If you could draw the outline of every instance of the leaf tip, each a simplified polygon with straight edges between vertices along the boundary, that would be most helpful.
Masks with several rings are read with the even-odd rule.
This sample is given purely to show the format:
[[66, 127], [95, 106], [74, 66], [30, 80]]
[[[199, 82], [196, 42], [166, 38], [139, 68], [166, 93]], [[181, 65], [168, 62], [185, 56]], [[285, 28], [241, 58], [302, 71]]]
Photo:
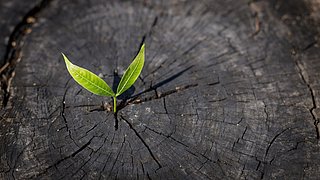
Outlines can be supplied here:
[[61, 52], [62, 57], [65, 59], [66, 59], [66, 58], [65, 54]]
[[68, 67], [68, 64], [72, 63], [70, 61], [65, 54], [61, 52], [61, 56], [62, 55], [64, 60]]

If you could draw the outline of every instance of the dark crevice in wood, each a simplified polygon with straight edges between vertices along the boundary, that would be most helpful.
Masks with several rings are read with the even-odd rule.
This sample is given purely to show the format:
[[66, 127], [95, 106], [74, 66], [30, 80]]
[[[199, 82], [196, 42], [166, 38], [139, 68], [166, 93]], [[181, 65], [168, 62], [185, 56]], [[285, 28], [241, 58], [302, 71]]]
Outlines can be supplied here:
[[275, 155], [269, 162], [270, 166], [275, 159]]
[[169, 114], [168, 111], [166, 103], [166, 98], [164, 96], [163, 101], [163, 106], [166, 114]]
[[66, 105], [65, 107], [65, 102], [66, 94], [69, 88], [67, 87], [65, 90], [62, 100], [62, 108], [61, 113], [60, 113], [63, 120], [64, 120], [65, 126], [67, 130], [68, 132], [69, 130], [69, 129], [67, 121], [64, 112], [65, 114]]
[[[133, 167], [131, 173], [132, 174], [136, 173], [134, 171], [135, 166], [134, 161], [134, 151], [132, 146], [130, 142], [128, 142], [128, 144], [130, 151], [130, 157], [131, 155], [130, 160], [130, 165]], [[139, 179], [138, 176], [139, 176], [137, 172], [137, 179]]]
[[246, 125], [244, 132], [242, 134], [241, 139], [245, 140], [244, 139], [244, 136], [248, 128]]
[[318, 41], [316, 40], [312, 42], [302, 49], [302, 52], [306, 51], [311, 48], [318, 44]]
[[161, 132], [159, 132], [147, 126], [143, 126], [150, 131], [151, 131], [166, 138], [170, 139], [176, 142], [177, 143], [178, 143], [184, 146], [185, 147], [189, 147], [189, 146], [182, 142], [178, 140], [173, 137], [172, 138], [173, 132], [169, 134], [165, 134]]
[[[70, 176], [73, 177], [81, 170], [82, 170], [83, 166], [84, 168], [85, 166], [91, 159], [91, 157], [93, 153], [93, 151], [91, 151], [91, 153], [89, 155], [88, 161], [87, 159], [81, 166], [80, 165], [78, 169], [77, 167], [77, 170]], [[62, 179], [65, 177], [61, 178]], [[81, 177], [80, 179], [82, 179]]]
[[152, 180], [149, 174], [150, 173], [145, 174], [147, 175], [148, 180]]
[[78, 150], [71, 154], [71, 157], [74, 157], [89, 145], [94, 137], [92, 137], [89, 141], [78, 149]]
[[257, 156], [256, 158], [255, 158], [257, 162], [258, 160], [258, 164], [256, 168], [256, 171], [258, 171], [260, 166], [262, 162], [262, 160], [261, 162], [258, 158], [257, 160]]
[[258, 170], [261, 165], [262, 163], [263, 165], [262, 167], [260, 179], [263, 179], [265, 174], [266, 163], [267, 164], [272, 164], [270, 163], [274, 160], [274, 156], [270, 161], [267, 161], [266, 159], [269, 153], [271, 147], [278, 137], [284, 133], [291, 128], [287, 128], [283, 130], [277, 134], [271, 139], [270, 143], [269, 143], [264, 155], [263, 160], [260, 160], [256, 158], [258, 157], [255, 157], [257, 161], [258, 161], [258, 164], [256, 170]]
[[106, 161], [103, 166], [103, 167], [99, 173], [99, 180], [101, 179], [102, 172], [104, 172], [106, 167], [108, 163], [110, 158], [111, 158], [111, 154], [113, 153], [109, 153], [109, 154]]
[[23, 40], [31, 31], [31, 29], [33, 25], [36, 21], [36, 16], [51, 3], [52, 0], [42, 0], [41, 2], [34, 7], [29, 11], [26, 14], [23, 18], [22, 21], [17, 24], [11, 34], [7, 45], [5, 54], [4, 59], [4, 63], [1, 67], [1, 87], [3, 94], [2, 107], [6, 107], [10, 97], [10, 89], [12, 78], [13, 78], [15, 74], [14, 72], [16, 64], [21, 60], [21, 49], [23, 45]]
[[[146, 38], [151, 36], [151, 35], [153, 31], [153, 30], [157, 24], [158, 20], [158, 16], [156, 16], [153, 21], [149, 30], [142, 38], [142, 40], [139, 46], [140, 48], [144, 43]], [[137, 53], [138, 55], [139, 50]]]
[[[240, 177], [243, 177], [244, 171], [246, 166], [244, 165], [242, 169], [241, 170]], [[246, 175], [245, 177], [244, 175], [245, 179], [247, 179]]]
[[221, 167], [221, 163], [223, 163], [218, 157], [217, 161], [216, 161], [221, 171], [222, 172], [224, 177], [226, 177], [226, 173], [222, 166]]
[[[204, 0], [200, 2], [149, 2], [152, 6], [143, 8], [139, 4], [128, 2], [82, 1], [77, 3], [60, 1], [52, 3], [48, 12], [38, 15], [44, 18], [35, 31], [46, 39], [36, 36], [28, 36], [21, 52], [35, 51], [28, 54], [15, 69], [16, 75], [10, 89], [11, 95], [2, 120], [8, 131], [1, 131], [0, 138], [3, 145], [0, 149], [3, 156], [0, 161], [0, 171], [10, 170], [4, 173], [0, 172], [0, 177], [14, 179], [51, 179], [194, 179], [265, 179], [284, 177], [313, 178], [316, 169], [318, 155], [313, 123], [318, 127], [318, 90], [316, 78], [317, 57], [317, 47], [315, 42], [301, 40], [301, 59], [289, 55], [290, 44], [287, 26], [268, 9], [268, 1], [250, 1], [258, 4], [263, 3], [263, 12], [254, 12], [244, 2], [236, 3], [231, 1], [219, 2]], [[97, 96], [87, 97], [84, 88], [78, 88], [70, 84], [64, 87], [57, 85], [68, 78], [62, 76], [61, 62], [47, 60], [55, 58], [57, 49], [51, 46], [70, 48], [82, 60], [84, 65], [92, 64], [103, 73], [110, 70], [107, 66], [98, 66], [99, 62], [89, 61], [90, 53], [105, 63], [131, 56], [131, 51], [125, 51], [128, 45], [138, 46], [143, 36], [149, 48], [147, 55], [152, 61], [148, 62], [147, 70], [139, 79], [135, 94], [127, 92], [124, 98], [119, 97], [118, 114], [112, 112], [113, 103], [108, 99], [101, 104]], [[48, 86], [36, 88], [31, 84], [25, 85], [24, 79], [27, 83], [45, 80]], [[30, 139], [31, 133], [35, 133], [34, 141], [24, 150]], [[43, 69], [37, 70], [42, 66], [35, 57], [42, 59], [41, 63], [49, 65]], [[0, 71], [7, 71], [10, 63], [4, 64]], [[296, 64], [301, 70], [294, 66], [293, 59], [297, 60]], [[206, 10], [201, 2], [208, 3]], [[159, 18], [162, 8], [165, 15]], [[87, 142], [92, 136], [96, 137], [91, 142]], [[47, 29], [59, 29], [53, 33]], [[74, 43], [69, 40], [79, 37]], [[120, 129], [113, 132], [113, 126]], [[299, 58], [299, 52], [293, 55]], [[292, 132], [292, 127], [299, 127]], [[159, 163], [164, 168], [158, 169]], [[106, 111], [92, 113], [89, 111]], [[15, 178], [10, 175], [13, 170]], [[184, 72], [189, 66], [191, 70]], [[114, 77], [110, 73], [109, 80]], [[249, 37], [253, 33], [254, 37]]]
[[[151, 96], [141, 99], [138, 98], [141, 94], [152, 91], [153, 86], [142, 93], [137, 94], [127, 101], [122, 101], [117, 107], [117, 111], [118, 111], [124, 108], [128, 105], [134, 104], [138, 104], [149, 101], [163, 98], [172, 94], [180, 92], [190, 88], [198, 86], [198, 84], [188, 84], [190, 85], [180, 86], [176, 87], [175, 89], [169, 90], [163, 93], [155, 93], [155, 95]], [[100, 107], [89, 110], [90, 112], [101, 111], [111, 111], [109, 112], [113, 111], [109, 108], [111, 103], [106, 104], [100, 105]], [[99, 106], [97, 105], [79, 105], [77, 106], [74, 107], [86, 107]], [[69, 109], [69, 106], [68, 107]]]
[[118, 159], [120, 155], [121, 152], [126, 140], [124, 135], [123, 140], [123, 142], [122, 142], [119, 150], [113, 163], [109, 174], [107, 178], [107, 179], [111, 179], [109, 177], [111, 176], [111, 172], [113, 171], [115, 165], [118, 161]]
[[240, 125], [240, 124], [243, 120], [245, 118], [241, 117], [239, 121], [238, 121], [236, 125]]
[[288, 128], [287, 128], [283, 130], [279, 133], [274, 136], [268, 145], [268, 146], [265, 153], [265, 157], [264, 157], [265, 159], [268, 155], [270, 149], [272, 145], [278, 137], [284, 133], [286, 131], [290, 129]]
[[[191, 84], [183, 86], [179, 86], [174, 89], [175, 90], [170, 90], [163, 93], [158, 93], [157, 89], [162, 86], [174, 80], [193, 67], [194, 66], [189, 66], [183, 70], [160, 82], [139, 93], [135, 95], [130, 98], [126, 98], [121, 101], [117, 108], [118, 111], [131, 104], [139, 104], [143, 102], [149, 101], [162, 98], [171, 94], [179, 92], [189, 88], [192, 87], [198, 86], [198, 84]], [[99, 111], [103, 111], [108, 110], [106, 111], [111, 111], [110, 104], [110, 103], [102, 105], [98, 108], [97, 108], [90, 110], [90, 112]], [[138, 99], [140, 96], [150, 91], [154, 91], [156, 92], [154, 96], [147, 97], [143, 99]], [[79, 106], [83, 107], [86, 105], [81, 105]], [[211, 84], [214, 85], [216, 84]]]
[[34, 141], [35, 132], [33, 131], [31, 138], [31, 141], [23, 147], [23, 148], [19, 153], [14, 161], [13, 165], [14, 166], [10, 167], [11, 175], [13, 178], [14, 179], [16, 179], [15, 175], [15, 171], [16, 169], [17, 163], [21, 156], [24, 152]]
[[297, 142], [296, 142], [295, 146], [288, 150], [286, 151], [289, 152], [299, 149], [298, 148], [299, 144], [305, 142], [303, 141], [299, 141]]
[[310, 94], [312, 101], [312, 106], [309, 110], [310, 113], [314, 121], [314, 123], [316, 134], [316, 138], [319, 139], [320, 139], [320, 134], [318, 126], [319, 124], [319, 118], [318, 120], [314, 112], [316, 108], [317, 110], [317, 103], [316, 105], [314, 90], [313, 90], [311, 85], [310, 84], [307, 80], [306, 73], [304, 69], [298, 60], [295, 60], [295, 63], [298, 70], [299, 75], [303, 82], [307, 86], [310, 93]]
[[[102, 121], [100, 121], [100, 122], [94, 125], [88, 130], [84, 133], [85, 134], [77, 138], [80, 139], [81, 139], [87, 136], [89, 133], [90, 132], [92, 131], [102, 123]], [[100, 136], [96, 136], [94, 137], [98, 137]]]
[[[163, 97], [163, 107], [165, 111], [165, 113], [167, 116], [169, 120], [169, 123], [172, 124], [172, 119], [170, 115], [169, 117], [169, 112], [167, 107], [166, 98], [167, 97]], [[175, 133], [176, 129], [176, 124], [174, 127], [174, 131], [171, 133]]]
[[161, 168], [162, 168], [162, 166], [153, 153], [151, 149], [141, 136], [137, 131], [127, 119], [126, 119], [121, 115], [120, 114], [121, 119], [123, 119], [128, 125], [130, 129], [134, 131], [135, 134], [141, 141], [147, 149], [150, 155], [156, 163], [158, 165], [158, 169], [157, 170]]
[[154, 28], [157, 24], [158, 20], [158, 16], [157, 16], [154, 18], [154, 22], [153, 20], [151, 31], [153, 27]]
[[141, 170], [142, 168], [142, 173], [145, 174], [145, 169], [143, 164], [140, 160]]
[[189, 84], [191, 85], [179, 86], [175, 88], [175, 89], [164, 92], [165, 93], [156, 94], [152, 96], [147, 97], [142, 99], [138, 99], [137, 97], [138, 97], [137, 95], [135, 99], [134, 97], [125, 104], [123, 105], [120, 104], [119, 109], [118, 107], [119, 110], [123, 108], [128, 105], [133, 104], [138, 104], [149, 101], [157, 99], [160, 99], [172, 94], [180, 92], [184, 90], [189, 89], [189, 88], [198, 86], [198, 84]]
[[[300, 1], [296, 0], [288, 6], [287, 1], [271, 1], [277, 12], [279, 16], [285, 17], [284, 19], [286, 24], [290, 29], [292, 34], [290, 40], [293, 47], [292, 53], [295, 64], [298, 70], [299, 75], [303, 82], [307, 86], [312, 102], [312, 107], [309, 107], [308, 109], [314, 121], [314, 125], [316, 133], [316, 138], [320, 140], [320, 134], [318, 125], [320, 120], [315, 111], [318, 110], [319, 106], [316, 101], [317, 93], [317, 82], [314, 86], [309, 79], [316, 78], [312, 72], [309, 72], [308, 66], [311, 65], [305, 57], [312, 55], [306, 52], [304, 52], [314, 47], [318, 49], [318, 42], [317, 37], [319, 34], [319, 29], [315, 28], [315, 24], [318, 24], [318, 19], [313, 15], [318, 7], [318, 3], [311, 3], [311, 4], [307, 1]], [[315, 6], [315, 10], [309, 6]], [[294, 19], [300, 19], [296, 21]]]
[[49, 166], [42, 172], [36, 175], [36, 178], [38, 178], [44, 174], [48, 172], [48, 170], [54, 167], [57, 168], [57, 164], [58, 165], [64, 161], [70, 158], [73, 158], [74, 157], [82, 151], [87, 147], [89, 146], [94, 137], [92, 137], [88, 142], [83, 145], [77, 150], [70, 154], [71, 155], [66, 156], [63, 158], [57, 161], [53, 164]]
[[218, 77], [218, 81], [216, 82], [206, 84], [209, 86], [213, 86], [216, 85], [220, 83], [219, 79], [219, 75]]
[[216, 102], [221, 102], [226, 100], [227, 98], [225, 96], [224, 98], [213, 100], [207, 101], [211, 103]]
[[68, 133], [69, 138], [78, 146], [76, 142], [73, 138], [71, 134], [71, 130], [69, 128], [67, 118], [65, 116], [65, 108], [66, 110], [65, 101], [66, 95], [69, 88], [68, 86], [67, 88], [67, 86], [71, 79], [70, 78], [67, 82], [65, 87], [66, 87], [62, 100], [62, 109], [60, 114], [65, 124], [65, 127]]

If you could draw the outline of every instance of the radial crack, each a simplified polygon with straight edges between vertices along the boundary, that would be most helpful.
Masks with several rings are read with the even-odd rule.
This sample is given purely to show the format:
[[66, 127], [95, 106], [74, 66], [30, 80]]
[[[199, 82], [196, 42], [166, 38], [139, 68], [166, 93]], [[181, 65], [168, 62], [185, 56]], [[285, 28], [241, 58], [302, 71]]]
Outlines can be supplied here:
[[149, 126], [144, 126], [145, 128], [157, 134], [173, 140], [174, 141], [186, 147], [187, 147], [189, 146], [184, 143], [172, 137], [172, 133], [167, 135], [161, 132], [159, 132], [153, 129], [148, 127]]
[[153, 95], [142, 99], [138, 99], [138, 98], [140, 95], [140, 94], [134, 97], [125, 103], [119, 105], [118, 110], [122, 109], [123, 108], [128, 105], [133, 104], [138, 104], [149, 101], [157, 99], [160, 99], [172, 94], [188, 89], [192, 87], [195, 87], [199, 85], [197, 84], [189, 84], [191, 85], [179, 86], [175, 88], [176, 89], [169, 90], [163, 93]]
[[[65, 104], [65, 100], [66, 94], [69, 88], [70, 87], [66, 88], [65, 92], [64, 93], [62, 101], [62, 105], [61, 116], [65, 124], [66, 129], [68, 133], [68, 135], [70, 138], [75, 144], [76, 145], [78, 146], [76, 142], [73, 138], [71, 134], [71, 130], [69, 128], [67, 120], [65, 116], [65, 111], [66, 107]], [[68, 80], [66, 84], [66, 87], [69, 82]]]
[[158, 166], [158, 169], [162, 168], [162, 166], [158, 160], [156, 158], [151, 150], [151, 149], [148, 145], [136, 130], [128, 120], [126, 119], [121, 115], [120, 117], [128, 124], [130, 129], [134, 131], [135, 134], [141, 141], [147, 149], [149, 152], [149, 153]]
[[118, 159], [120, 155], [120, 154], [125, 143], [125, 136], [123, 139], [123, 142], [122, 142], [119, 150], [113, 163], [111, 168], [110, 173], [107, 179], [109, 179], [110, 176], [113, 170], [116, 163], [117, 161], [118, 163]]

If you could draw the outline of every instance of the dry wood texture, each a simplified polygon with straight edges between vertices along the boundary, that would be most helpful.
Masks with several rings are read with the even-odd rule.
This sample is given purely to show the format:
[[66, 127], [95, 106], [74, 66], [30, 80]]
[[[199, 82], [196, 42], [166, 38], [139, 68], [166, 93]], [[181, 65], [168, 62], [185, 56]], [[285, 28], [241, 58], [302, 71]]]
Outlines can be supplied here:
[[[242, 0], [204, 0], [198, 1], [180, 0], [164, 1], [138, 0], [128, 1], [84, 0], [66, 1], [60, 0], [23, 2], [16, 0], [8, 2], [1, 0], [0, 10], [1, 24], [1, 98], [2, 104], [0, 112], [0, 179], [318, 179], [320, 175], [319, 119], [320, 115], [320, 57], [318, 44], [319, 20], [319, 1], [283, 0], [246, 1]], [[116, 117], [111, 110], [112, 99], [97, 97], [78, 86], [68, 73], [60, 53], [65, 53], [71, 61], [98, 74], [115, 87], [121, 76], [137, 52], [143, 40], [146, 44], [146, 62], [140, 78], [134, 86], [121, 97]], [[118, 121], [118, 130], [114, 127]]]

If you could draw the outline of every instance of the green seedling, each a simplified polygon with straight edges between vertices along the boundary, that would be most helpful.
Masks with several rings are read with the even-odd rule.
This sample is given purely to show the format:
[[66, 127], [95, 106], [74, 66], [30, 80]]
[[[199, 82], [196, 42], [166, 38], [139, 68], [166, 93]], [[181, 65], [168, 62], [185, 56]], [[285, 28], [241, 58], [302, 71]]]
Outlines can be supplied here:
[[78, 66], [71, 63], [67, 57], [62, 53], [62, 55], [66, 64], [68, 71], [75, 81], [80, 85], [92, 93], [97, 95], [111, 97], [113, 98], [113, 110], [116, 114], [117, 101], [117, 97], [123, 93], [131, 87], [135, 82], [139, 76], [142, 70], [144, 64], [145, 50], [145, 44], [143, 44], [139, 52], [127, 69], [121, 79], [117, 88], [116, 94], [105, 81], [95, 74], [86, 69]]

